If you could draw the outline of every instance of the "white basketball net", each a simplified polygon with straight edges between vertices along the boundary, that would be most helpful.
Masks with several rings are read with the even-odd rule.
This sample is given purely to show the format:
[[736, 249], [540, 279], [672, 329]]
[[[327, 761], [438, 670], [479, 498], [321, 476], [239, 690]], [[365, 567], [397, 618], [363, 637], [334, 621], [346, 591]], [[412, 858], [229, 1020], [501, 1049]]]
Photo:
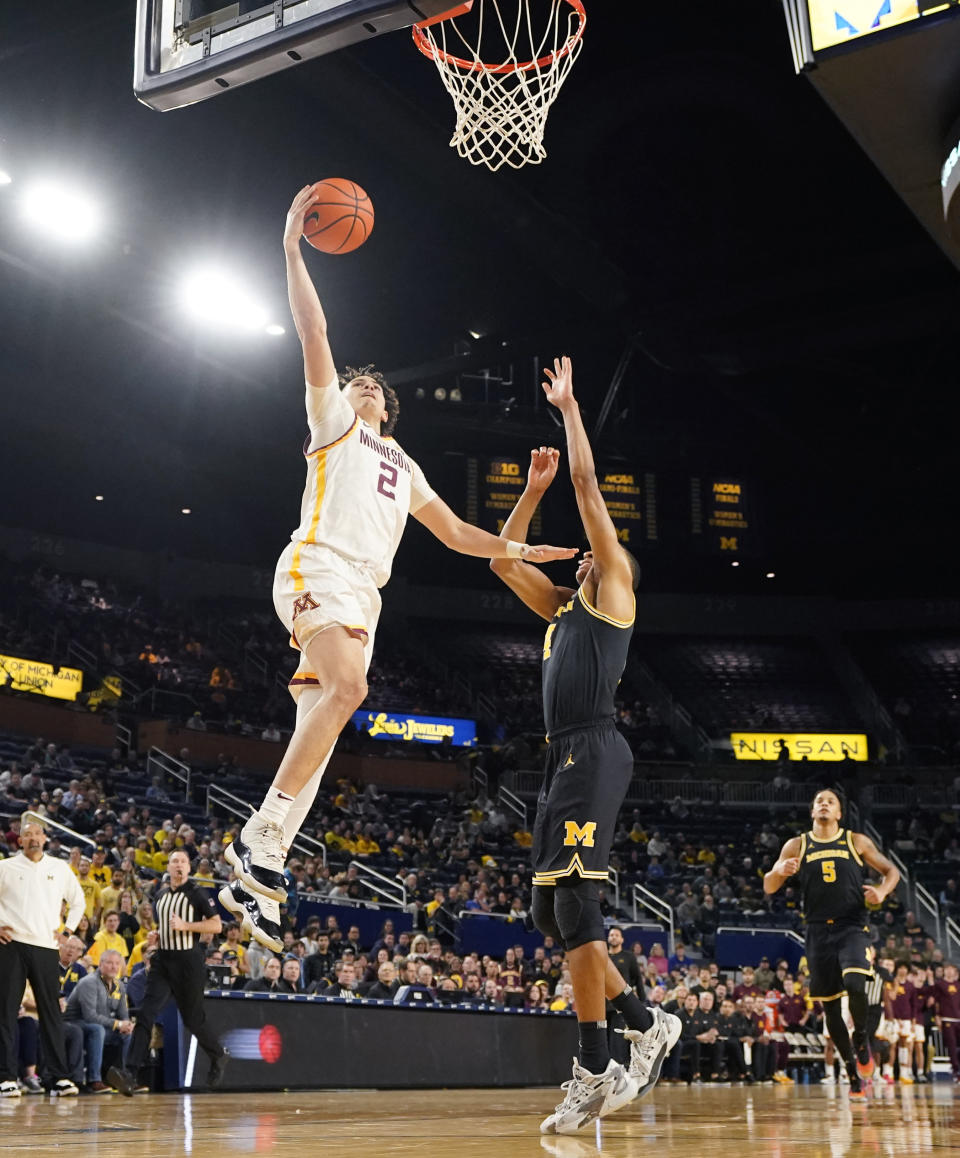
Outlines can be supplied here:
[[505, 164], [515, 168], [539, 163], [547, 156], [543, 141], [548, 112], [580, 51], [586, 17], [581, 0], [541, 0], [541, 7], [551, 7], [546, 30], [537, 33], [530, 10], [533, 0], [475, 0], [470, 15], [414, 27], [414, 39], [420, 51], [435, 61], [445, 87], [455, 103], [456, 126], [449, 144], [474, 165], [484, 164], [494, 172]]

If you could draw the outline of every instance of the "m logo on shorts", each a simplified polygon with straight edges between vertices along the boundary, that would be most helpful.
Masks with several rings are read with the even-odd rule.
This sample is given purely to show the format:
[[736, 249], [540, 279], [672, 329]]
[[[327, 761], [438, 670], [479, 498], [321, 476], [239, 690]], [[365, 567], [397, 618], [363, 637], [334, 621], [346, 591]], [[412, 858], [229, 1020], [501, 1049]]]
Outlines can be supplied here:
[[301, 614], [307, 611], [319, 608], [318, 603], [314, 600], [310, 592], [305, 592], [294, 601], [292, 616], [294, 620]]
[[594, 841], [597, 822], [590, 821], [582, 826], [574, 821], [565, 821], [564, 846], [573, 846], [580, 844], [590, 848], [594, 847]]

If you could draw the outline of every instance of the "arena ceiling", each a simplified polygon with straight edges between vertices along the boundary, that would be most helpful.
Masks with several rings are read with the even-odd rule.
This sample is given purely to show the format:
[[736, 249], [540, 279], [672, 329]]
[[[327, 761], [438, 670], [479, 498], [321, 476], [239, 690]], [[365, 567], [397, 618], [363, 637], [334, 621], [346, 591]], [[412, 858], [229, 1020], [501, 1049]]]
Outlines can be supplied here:
[[[808, 82], [794, 73], [780, 5], [769, 0], [734, 5], [591, 3], [586, 46], [550, 117], [544, 165], [495, 175], [465, 164], [447, 145], [453, 113], [437, 76], [400, 32], [189, 108], [161, 114], [137, 104], [131, 92], [133, 5], [127, 0], [5, 4], [0, 19], [0, 164], [15, 180], [0, 192], [0, 273], [3, 494], [0, 523], [89, 539], [269, 565], [294, 524], [302, 481], [300, 361], [295, 337], [226, 339], [192, 326], [176, 303], [177, 280], [192, 263], [222, 257], [254, 284], [280, 320], [287, 323], [280, 234], [291, 194], [310, 179], [343, 174], [369, 189], [378, 210], [374, 237], [353, 256], [310, 260], [328, 313], [335, 356], [347, 363], [377, 362], [400, 384], [404, 408], [397, 436], [437, 477], [447, 478], [444, 454], [512, 452], [557, 436], [536, 396], [534, 360], [569, 352], [591, 425], [626, 350], [631, 356], [597, 450], [664, 472], [724, 471], [751, 479], [760, 501], [763, 556], [739, 575], [667, 548], [648, 562], [648, 582], [659, 589], [762, 590], [762, 573], [775, 568], [781, 590], [845, 595], [949, 592], [941, 557], [953, 527], [956, 272]], [[94, 188], [106, 211], [105, 230], [88, 248], [58, 245], [18, 221], [16, 191], [33, 174]], [[431, 393], [459, 369], [494, 375], [490, 406], [435, 404]], [[409, 533], [397, 570], [418, 579], [440, 564], [419, 531]]]

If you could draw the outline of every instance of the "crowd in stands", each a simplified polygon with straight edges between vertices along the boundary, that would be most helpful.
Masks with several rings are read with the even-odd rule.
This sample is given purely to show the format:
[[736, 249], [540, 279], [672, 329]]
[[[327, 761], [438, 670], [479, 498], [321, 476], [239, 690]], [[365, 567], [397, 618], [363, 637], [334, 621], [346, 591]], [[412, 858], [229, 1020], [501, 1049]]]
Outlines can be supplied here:
[[[288, 862], [289, 902], [281, 908], [285, 952], [276, 955], [247, 940], [233, 923], [208, 948], [210, 987], [392, 1000], [402, 991], [404, 1000], [563, 1010], [572, 1007], [572, 991], [563, 953], [548, 942], [528, 958], [520, 946], [499, 959], [458, 950], [459, 923], [465, 914], [489, 914], [524, 931], [529, 908], [528, 831], [494, 801], [465, 792], [428, 798], [399, 793], [387, 797], [371, 785], [361, 790], [344, 779], [319, 795], [311, 829], [327, 856], [295, 856]], [[195, 878], [213, 888], [230, 875], [222, 852], [239, 825], [175, 800], [172, 788], [117, 750], [81, 768], [69, 750], [36, 737], [0, 770], [0, 811], [9, 817], [0, 834], [0, 852], [10, 855], [18, 846], [19, 814], [29, 807], [91, 838], [89, 849], [64, 844], [53, 831], [47, 851], [69, 859], [86, 897], [86, 912], [64, 964], [66, 1018], [78, 1022], [86, 1067], [86, 1086], [100, 1090], [103, 1050], [123, 1050], [124, 1029], [142, 996], [154, 923], [150, 903], [173, 849], [184, 848], [192, 858]], [[744, 1031], [744, 1080], [784, 1080], [783, 1043], [772, 1037], [781, 1027], [770, 1019], [771, 993], [804, 998], [803, 979], [779, 965], [758, 978], [754, 1007], [713, 962], [717, 925], [736, 922], [783, 927], [799, 922], [798, 898], [789, 886], [771, 898], [762, 893], [761, 879], [787, 836], [804, 827], [804, 816], [784, 813], [730, 827], [707, 810], [678, 801], [620, 815], [613, 858], [623, 883], [640, 882], [672, 906], [680, 946], [668, 957], [665, 938], [645, 953], [639, 941], [631, 945], [652, 1000], [680, 1009], [699, 1046], [679, 1050], [684, 1077], [740, 1076], [738, 1051], [714, 1045], [729, 1038], [729, 1021], [714, 1027], [714, 1018], [766, 1018], [767, 1039]], [[918, 919], [892, 895], [873, 915], [879, 953], [922, 970], [932, 984], [944, 968], [943, 955]], [[411, 931], [397, 931], [388, 919], [375, 943], [363, 944], [348, 904], [373, 905], [386, 897], [383, 887], [364, 878], [357, 865], [369, 864], [404, 887]], [[102, 1047], [90, 1016], [68, 990], [84, 967], [100, 973], [103, 992], [122, 991], [124, 1003], [106, 1011]], [[309, 919], [310, 901], [344, 902], [343, 917]], [[807, 1007], [796, 1024], [816, 1031], [818, 1011]], [[604, 915], [617, 920], [613, 890], [604, 891]], [[31, 1049], [29, 1028], [23, 1033], [27, 1058]], [[936, 840], [956, 839], [944, 830]]]

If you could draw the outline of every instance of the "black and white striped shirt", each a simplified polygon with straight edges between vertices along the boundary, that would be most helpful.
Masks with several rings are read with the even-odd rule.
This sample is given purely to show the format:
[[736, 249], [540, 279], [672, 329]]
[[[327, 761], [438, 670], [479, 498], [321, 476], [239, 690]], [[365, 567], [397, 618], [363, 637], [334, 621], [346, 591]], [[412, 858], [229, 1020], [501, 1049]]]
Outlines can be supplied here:
[[191, 931], [173, 931], [170, 926], [171, 916], [176, 915], [189, 923], [198, 922], [218, 915], [213, 893], [189, 880], [182, 886], [174, 890], [169, 884], [165, 884], [153, 903], [158, 927], [159, 950], [193, 951], [201, 934]]
[[868, 1006], [874, 1006], [881, 1005], [883, 1000], [883, 988], [885, 983], [892, 980], [891, 976], [887, 971], [877, 967], [872, 977], [867, 979], [866, 988], [866, 993]]

